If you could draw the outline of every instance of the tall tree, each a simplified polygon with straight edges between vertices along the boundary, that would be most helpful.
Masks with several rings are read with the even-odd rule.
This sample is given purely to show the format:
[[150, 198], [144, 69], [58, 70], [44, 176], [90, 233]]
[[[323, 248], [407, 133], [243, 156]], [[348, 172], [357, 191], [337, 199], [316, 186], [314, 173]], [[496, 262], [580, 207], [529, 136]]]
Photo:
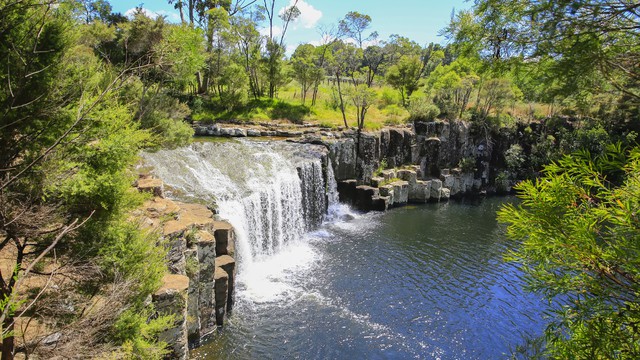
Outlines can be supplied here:
[[[287, 31], [291, 22], [295, 21], [301, 14], [297, 6], [298, 0], [295, 0], [292, 5], [285, 7], [280, 13], [276, 14], [275, 4], [276, 0], [267, 1], [263, 0], [263, 5], [261, 9], [265, 15], [269, 25], [269, 37], [266, 44], [267, 62], [267, 74], [269, 85], [269, 97], [273, 98], [279, 85], [282, 80], [281, 63], [285, 54], [285, 46], [284, 42]], [[282, 29], [279, 40], [277, 38], [274, 32], [274, 22], [277, 16], [282, 20]]]

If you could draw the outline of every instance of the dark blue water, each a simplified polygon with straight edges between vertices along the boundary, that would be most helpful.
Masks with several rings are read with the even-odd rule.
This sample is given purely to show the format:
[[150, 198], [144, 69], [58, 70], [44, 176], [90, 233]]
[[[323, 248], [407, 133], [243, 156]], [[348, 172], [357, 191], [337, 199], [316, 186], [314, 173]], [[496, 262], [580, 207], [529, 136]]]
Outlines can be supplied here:
[[503, 254], [514, 245], [506, 240], [495, 218], [495, 212], [506, 199], [492, 198], [473, 203], [454, 202], [396, 209], [383, 214], [367, 214], [350, 221], [330, 224], [266, 262], [252, 275], [245, 275], [237, 295], [237, 306], [224, 330], [191, 355], [200, 359], [508, 359], [516, 346], [542, 334], [544, 323], [541, 315], [546, 305], [539, 296], [523, 292], [518, 267], [503, 261]]

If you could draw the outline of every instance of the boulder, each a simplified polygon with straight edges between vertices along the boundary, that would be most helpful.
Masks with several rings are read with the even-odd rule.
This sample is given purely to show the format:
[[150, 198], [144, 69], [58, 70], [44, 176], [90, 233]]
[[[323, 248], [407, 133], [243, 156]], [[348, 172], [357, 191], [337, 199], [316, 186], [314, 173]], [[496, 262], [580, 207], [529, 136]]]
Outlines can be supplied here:
[[430, 196], [432, 200], [439, 201], [441, 196], [442, 182], [442, 181], [438, 179], [433, 179], [435, 180], [431, 180], [431, 192]]
[[377, 177], [372, 177], [371, 182], [371, 186], [375, 187], [379, 187], [381, 183], [382, 183], [386, 180], [382, 177], [379, 177], [375, 176]]
[[368, 211], [372, 210], [373, 204], [373, 198], [379, 195], [378, 189], [370, 186], [365, 185], [361, 185], [356, 187], [356, 193], [355, 204], [356, 208], [364, 211]]
[[388, 206], [392, 206], [395, 204], [394, 189], [393, 185], [385, 185], [379, 188], [379, 195], [382, 197], [387, 197], [388, 199]]
[[446, 188], [441, 188], [440, 191], [440, 201], [448, 201], [450, 197], [450, 190]]
[[424, 181], [418, 180], [414, 186], [411, 190], [409, 196], [409, 201], [419, 203], [426, 203], [430, 199], [431, 195], [431, 181]]
[[351, 204], [355, 203], [356, 196], [356, 192], [357, 180], [346, 180], [344, 181], [339, 181], [337, 184], [337, 188], [339, 196], [339, 201], [344, 203]]

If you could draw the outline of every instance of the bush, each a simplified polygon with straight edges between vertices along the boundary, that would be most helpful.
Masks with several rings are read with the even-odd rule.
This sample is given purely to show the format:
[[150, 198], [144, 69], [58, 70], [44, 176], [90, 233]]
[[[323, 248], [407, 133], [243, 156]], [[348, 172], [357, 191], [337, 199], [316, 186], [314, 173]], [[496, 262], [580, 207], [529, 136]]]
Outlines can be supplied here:
[[408, 108], [408, 110], [410, 115], [409, 119], [412, 121], [431, 121], [435, 119], [441, 113], [439, 108], [435, 105], [430, 102], [427, 98], [413, 98]]
[[397, 91], [387, 87], [384, 87], [381, 92], [378, 103], [378, 109], [384, 109], [390, 106], [396, 106], [400, 105], [401, 101], [400, 97]]
[[459, 168], [465, 173], [469, 173], [474, 171], [476, 162], [474, 157], [466, 157], [462, 159], [461, 159], [458, 165]]

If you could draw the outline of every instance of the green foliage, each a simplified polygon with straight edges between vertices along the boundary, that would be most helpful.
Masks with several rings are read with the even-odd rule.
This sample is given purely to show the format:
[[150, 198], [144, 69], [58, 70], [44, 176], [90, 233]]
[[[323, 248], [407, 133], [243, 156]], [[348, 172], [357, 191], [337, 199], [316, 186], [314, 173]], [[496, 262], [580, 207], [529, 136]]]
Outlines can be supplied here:
[[521, 145], [517, 144], [513, 144], [507, 150], [504, 155], [507, 168], [510, 172], [516, 176], [522, 172], [522, 168], [526, 160], [526, 156]]
[[422, 73], [422, 63], [418, 56], [402, 56], [397, 64], [393, 65], [387, 70], [386, 77], [387, 84], [389, 84], [400, 92], [403, 106], [406, 106], [406, 99], [419, 88], [418, 83]]
[[183, 120], [192, 112], [187, 105], [163, 92], [153, 94], [149, 94], [142, 99], [141, 110], [138, 114], [140, 125], [143, 129], [149, 129], [154, 136], [148, 145], [161, 146], [171, 148], [184, 145], [189, 143], [193, 134], [193, 128]]
[[521, 244], [508, 256], [510, 260], [519, 262], [527, 276], [529, 289], [540, 292], [552, 301], [554, 318], [546, 330], [548, 356], [555, 358], [609, 358], [634, 359], [640, 357], [640, 333], [637, 326], [640, 316], [639, 298], [640, 288], [640, 222], [637, 216], [640, 206], [640, 148], [625, 151], [611, 144], [604, 154], [592, 158], [587, 152], [576, 153], [546, 167], [543, 178], [536, 181], [524, 181], [516, 187], [523, 202], [519, 205], [507, 205], [500, 210], [498, 216], [501, 222], [508, 224], [507, 235]]
[[156, 341], [157, 335], [174, 324], [174, 316], [161, 316], [153, 317], [153, 308], [147, 308], [141, 312], [139, 309], [128, 309], [120, 316], [114, 327], [114, 339], [122, 344], [122, 350], [118, 357], [151, 360], [159, 360], [165, 358], [168, 352], [166, 349], [166, 343]]
[[426, 97], [414, 97], [409, 105], [408, 110], [410, 115], [409, 120], [414, 121], [433, 121], [441, 112], [439, 108], [435, 105], [430, 102]]
[[379, 165], [375, 171], [374, 172], [374, 176], [381, 176], [383, 170], [387, 169], [388, 165], [386, 159], [382, 159], [379, 164]]
[[459, 168], [465, 173], [470, 173], [474, 171], [475, 171], [476, 161], [474, 157], [470, 156], [471, 157], [466, 157], [461, 159], [458, 165]]
[[434, 96], [434, 102], [442, 111], [446, 116], [453, 119], [459, 117], [466, 109], [470, 101], [471, 95], [475, 89], [480, 79], [476, 72], [479, 66], [477, 59], [460, 57], [448, 65], [440, 65], [436, 67], [429, 77], [428, 81], [428, 85]]
[[378, 108], [383, 109], [388, 106], [395, 105], [401, 105], [402, 100], [398, 92], [394, 92], [391, 88], [387, 87], [383, 87], [379, 97], [379, 103]]
[[219, 91], [220, 103], [224, 105], [227, 111], [233, 111], [233, 109], [242, 106], [247, 100], [247, 92], [249, 83], [249, 79], [246, 73], [242, 67], [236, 64], [231, 64], [223, 69], [221, 75], [219, 82], [220, 86]]
[[142, 303], [148, 294], [152, 293], [160, 286], [160, 282], [166, 271], [166, 266], [164, 258], [166, 251], [158, 243], [157, 235], [141, 231], [136, 224], [129, 223], [122, 219], [116, 219], [107, 223], [104, 228], [89, 228], [94, 237], [98, 237], [102, 241], [100, 253], [102, 266], [111, 278], [123, 278], [133, 283], [135, 291], [132, 300], [137, 303]]

